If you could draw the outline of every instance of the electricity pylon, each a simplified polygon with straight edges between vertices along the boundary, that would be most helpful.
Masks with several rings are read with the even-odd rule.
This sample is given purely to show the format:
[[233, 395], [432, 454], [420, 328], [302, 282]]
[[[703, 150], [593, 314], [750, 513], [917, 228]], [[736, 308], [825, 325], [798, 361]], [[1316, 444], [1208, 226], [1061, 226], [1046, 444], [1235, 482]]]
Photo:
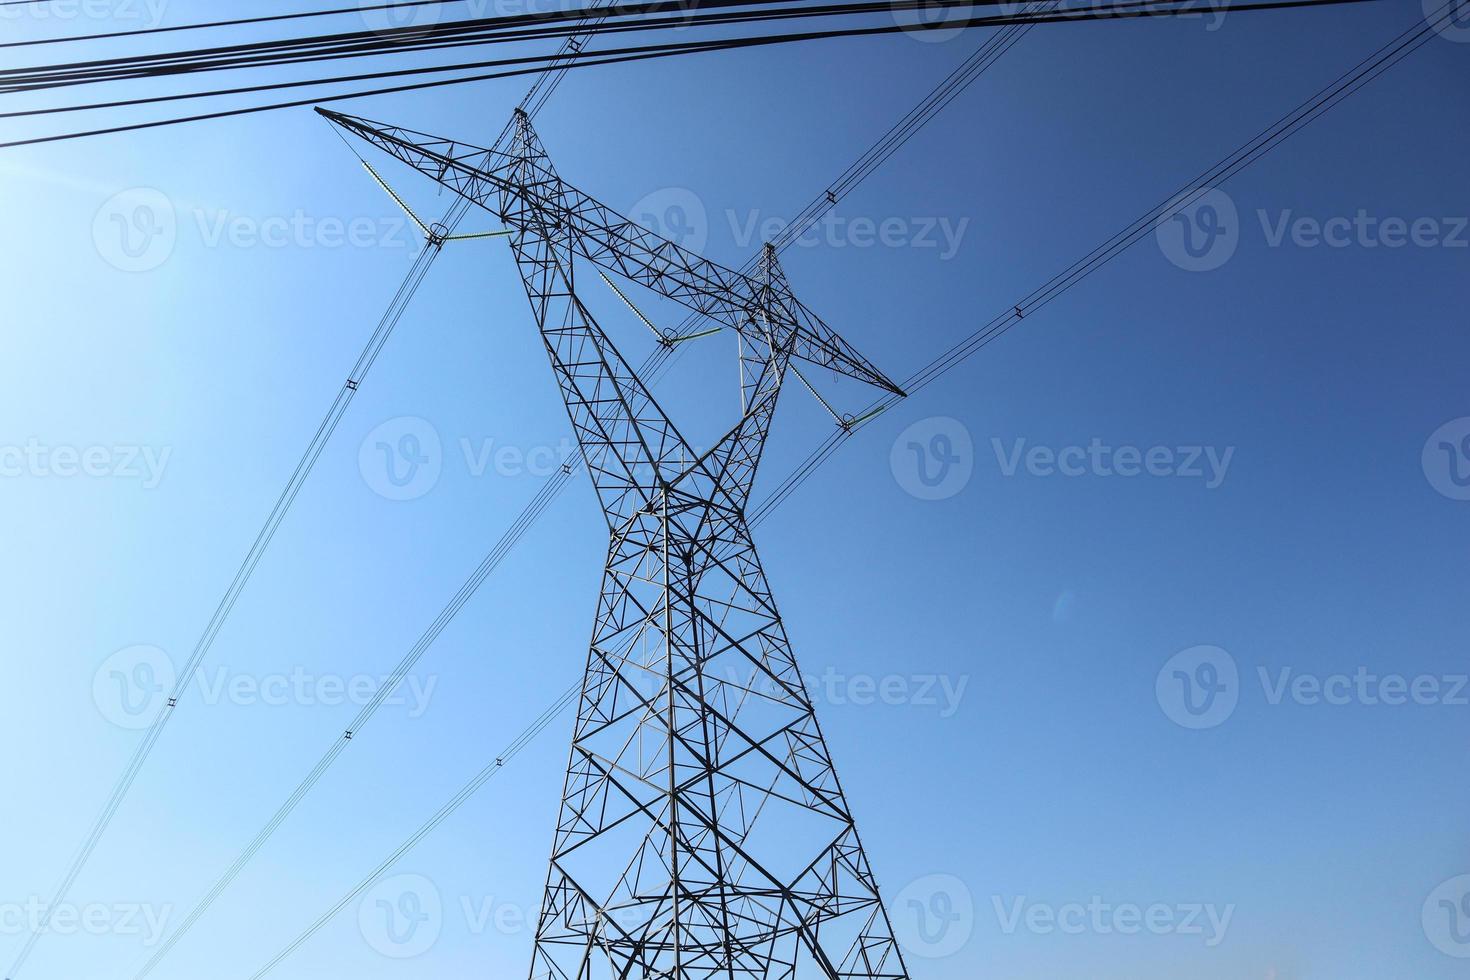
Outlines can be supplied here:
[[[500, 217], [510, 229], [511, 246], [569, 415], [609, 526], [609, 547], [531, 967], [532, 980], [871, 978], [906, 980], [907, 971], [748, 528], [744, 512], [790, 360], [815, 363], [898, 395], [903, 392], [794, 297], [770, 247], [751, 276], [712, 263], [618, 214], [559, 179], [526, 116], [518, 113], [511, 151], [502, 153], [321, 110], [326, 117]], [[580, 259], [669, 297], [738, 332], [742, 417], [708, 452], [695, 453], [577, 296], [574, 268]]]

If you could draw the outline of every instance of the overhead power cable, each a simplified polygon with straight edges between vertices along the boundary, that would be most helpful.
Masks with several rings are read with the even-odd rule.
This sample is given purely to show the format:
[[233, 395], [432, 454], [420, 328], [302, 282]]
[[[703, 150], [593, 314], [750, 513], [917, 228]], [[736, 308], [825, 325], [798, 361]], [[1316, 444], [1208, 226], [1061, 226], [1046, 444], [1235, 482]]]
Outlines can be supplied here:
[[[900, 384], [911, 395], [932, 384], [1003, 333], [1049, 303], [1145, 237], [1162, 220], [1189, 207], [1213, 187], [1229, 179], [1337, 105], [1436, 36], [1441, 27], [1454, 16], [1459, 0], [1452, 0], [1386, 44], [1183, 187], [1133, 221], [1122, 230], [923, 366]], [[761, 520], [809, 478], [860, 426], [854, 425], [831, 433], [753, 513], [752, 524]], [[879, 398], [864, 414], [865, 419], [897, 402], [895, 397]]]
[[[51, 81], [73, 84], [293, 64], [408, 53], [481, 44], [559, 38], [577, 30], [588, 9], [578, 9], [476, 18], [421, 26], [416, 25], [310, 36], [296, 36], [203, 48], [169, 50], [53, 64], [0, 69], [0, 80], [35, 92]], [[883, 10], [887, 5], [866, 0], [780, 5], [781, 0], [691, 0], [689, 7], [674, 0], [645, 0], [601, 8], [604, 18], [602, 33], [784, 19], [867, 15]], [[935, 0], [939, 9], [974, 6], [967, 0]], [[996, 5], [1002, 0], [978, 0], [983, 5]]]
[[[34, 931], [28, 935], [5, 977], [10, 980], [18, 976], [50, 922], [52, 911], [64, 902], [128, 794], [190, 684], [327, 443], [441, 250], [427, 242], [412, 264], [300, 459], [184, 666], [160, 714], [148, 728], [71, 861]], [[562, 73], [556, 70], [540, 75], [523, 100], [521, 107], [534, 116], [559, 81]], [[471, 207], [466, 199], [455, 197], [441, 223], [452, 235]], [[571, 52], [585, 35], [569, 38], [561, 53]], [[494, 144], [499, 146], [509, 139], [511, 127], [508, 122]]]
[[571, 473], [570, 466], [564, 466], [542, 485], [534, 497], [450, 601], [364, 705], [345, 731], [335, 739], [313, 767], [197, 903], [158, 946], [145, 964], [135, 975], [135, 980], [148, 976], [192, 929], [329, 770], [355, 737], [359, 735], [387, 699], [404, 681], [420, 659], [554, 497]]
[[579, 700], [581, 685], [579, 681], [572, 685], [487, 765], [483, 768], [407, 839], [388, 855], [365, 877], [332, 906], [326, 910], [298, 937], [279, 951], [251, 976], [251, 980], [259, 980], [274, 970], [354, 900], [369, 889], [396, 863], [456, 811], [562, 714]]
[[[1204, 172], [1182, 192], [1169, 198], [1164, 204], [1176, 212], [1220, 181], [1241, 171], [1301, 128], [1341, 102], [1425, 43], [1451, 15], [1458, 0], [1451, 0], [1421, 28], [1410, 29], [1387, 44], [1241, 148]], [[386, 874], [401, 858], [473, 796], [488, 778], [483, 770], [351, 890], [251, 976], [251, 980], [260, 980], [299, 948], [347, 906]], [[1132, 230], [1140, 223], [1136, 220], [1088, 255], [1108, 256], [1084, 269], [1081, 261], [1056, 275], [1028, 298], [1049, 294], [1044, 302], [1056, 297], [1141, 237]], [[926, 365], [902, 386], [912, 394], [963, 361], [988, 341], [989, 323]], [[750, 525], [760, 524], [832, 453], [819, 448], [753, 513]], [[570, 702], [564, 694], [532, 726], [538, 733], [547, 727], [550, 716], [562, 713]], [[1142, 217], [1145, 232], [1157, 218], [1150, 218], [1157, 208]], [[504, 765], [498, 759], [492, 770], [497, 773]], [[985, 337], [978, 346], [970, 346], [970, 340]], [[836, 436], [836, 446], [846, 439], [845, 433]], [[1023, 302], [1016, 309], [1029, 313]], [[1003, 315], [990, 323], [1006, 322]]]
[[[910, 136], [940, 108], [947, 104], [966, 86], [1014, 45], [1028, 27], [1010, 28], [988, 39], [952, 73], [948, 76], [871, 148], [860, 157], [858, 163], [844, 172], [834, 184], [849, 189], [855, 187], [891, 156], [891, 152], [875, 154], [877, 148], [889, 145], [895, 133], [906, 133]], [[284, 950], [256, 976], [262, 976], [303, 943], [353, 897], [350, 893], [291, 946]], [[543, 76], [544, 85], [539, 82], [524, 99], [521, 107], [541, 105], [564, 75]], [[672, 363], [677, 354], [668, 347], [662, 347], [643, 369], [653, 368], [654, 377]], [[544, 510], [546, 505], [537, 496], [514, 522], [513, 527], [525, 523], [527, 528]], [[695, 323], [687, 323], [674, 336], [691, 339], [700, 334], [694, 330]], [[556, 484], [550, 491], [548, 498], [558, 495], [569, 481], [556, 474], [552, 479]], [[614, 290], [646, 325], [647, 320], [620, 291]], [[445, 224], [452, 229], [465, 212], [462, 208], [453, 220], [447, 214]], [[1044, 0], [1033, 5], [1039, 8], [1051, 5], [1054, 0]], [[467, 204], [463, 198], [456, 198], [456, 204]], [[496, 143], [497, 148], [504, 142], [505, 134]], [[518, 540], [523, 531], [517, 533], [514, 540]], [[575, 465], [580, 466], [582, 461], [578, 458]], [[536, 514], [529, 513], [534, 507]]]
[[[317, 762], [249, 842], [134, 976], [134, 980], [148, 976], [195, 926], [332, 767], [354, 738], [358, 737], [392, 693], [400, 687], [413, 668], [581, 467], [585, 463], [580, 456], [565, 462], [540, 488], [456, 593], [378, 688], [341, 735], [335, 738]], [[638, 375], [654, 383], [669, 363], [669, 347], [658, 347], [638, 369]]]
[[[779, 254], [796, 243], [846, 196], [896, 153], [926, 125], [1017, 43], [1032, 28], [1030, 24], [1009, 25], [992, 35], [933, 90], [891, 127], [791, 220], [770, 242]], [[1028, 11], [1043, 11], [1055, 7], [1060, 0], [1040, 0], [1029, 5]], [[692, 329], [700, 320], [699, 314], [691, 311], [678, 329], [682, 333]], [[748, 275], [755, 269], [760, 257], [757, 252], [739, 268]]]
[[[752, 523], [756, 523], [766, 515], [772, 509], [781, 502], [790, 491], [786, 488], [794, 489], [794, 486], [791, 486], [791, 478], [788, 478], [788, 481], [782, 485], [782, 491], [780, 491], [769, 500], [767, 501], [767, 505], [763, 506], [760, 511], [758, 511]], [[830, 452], [828, 452], [818, 458], [815, 463], [810, 466], [803, 465], [805, 466], [792, 475], [799, 478], [799, 482], [804, 480], [811, 470], [828, 456], [830, 456]], [[1402, 52], [1399, 56], [1400, 57], [1417, 47], [1423, 40], [1427, 40], [1427, 36], [1421, 34], [1413, 45]], [[1441, 23], [1449, 15], [1443, 11], [1440, 17], [1431, 22], [1435, 24]], [[1388, 61], [1382, 64], [1378, 69], [1379, 72], [1398, 60], [1396, 57], [1392, 61]], [[1351, 94], [1351, 91], [1356, 91], [1356, 87], [1349, 89], [1343, 89], [1342, 91], [1346, 93], [1339, 96], [1338, 101], [1340, 101], [1340, 98], [1345, 98], [1347, 94]], [[1371, 76], [1361, 83], [1366, 85], [1366, 80], [1371, 80], [1371, 77], [1376, 77], [1377, 71]], [[1336, 103], [1334, 102], [1327, 104], [1327, 108], [1329, 108]], [[921, 382], [921, 384], [925, 384], [929, 383], [927, 379]], [[914, 388], [916, 386], [912, 383], [908, 387]], [[946, 371], [950, 368], [946, 367], [942, 369]], [[1321, 111], [1325, 111], [1324, 107]], [[962, 356], [969, 356], [966, 354]], [[1018, 305], [1018, 311], [1020, 308]]]
[[[577, 51], [563, 56], [555, 63], [503, 68], [498, 71], [313, 96], [306, 98], [1, 142], [0, 149], [43, 144], [242, 116], [270, 111], [533, 74], [570, 67], [597, 67], [673, 57], [800, 42], [879, 36], [925, 30], [1000, 27], [1015, 24], [1068, 23], [1180, 16], [1193, 13], [1192, 0], [1124, 0], [1075, 10], [971, 17], [915, 26], [899, 24], [738, 37], [701, 41], [675, 41], [603, 51]], [[1375, 2], [1379, 0], [1260, 0], [1230, 4], [1228, 12], [1248, 12]], [[407, 77], [496, 65], [525, 64], [528, 59], [516, 58], [474, 63], [456, 67], [420, 67], [388, 73], [390, 77]], [[220, 95], [271, 91], [322, 83], [318, 79], [306, 84], [298, 80], [219, 91]], [[174, 101], [180, 98], [206, 97], [209, 93], [187, 93], [97, 104], [111, 108], [142, 105], [157, 101]], [[917, 9], [958, 4], [963, 0], [895, 0], [884, 9]], [[19, 113], [27, 115], [86, 109], [79, 106], [50, 110], [30, 110]]]
[[[357, 16], [380, 11], [392, 11], [396, 13], [415, 8], [437, 7], [449, 4], [469, 3], [473, 0], [393, 0], [370, 3], [366, 0], [359, 6], [246, 17], [223, 20], [81, 35], [0, 42], [0, 48], [22, 47], [131, 38], [179, 32], [234, 28], [333, 16]], [[17, 0], [12, 3], [0, 2], [0, 7], [36, 2], [42, 0]]]

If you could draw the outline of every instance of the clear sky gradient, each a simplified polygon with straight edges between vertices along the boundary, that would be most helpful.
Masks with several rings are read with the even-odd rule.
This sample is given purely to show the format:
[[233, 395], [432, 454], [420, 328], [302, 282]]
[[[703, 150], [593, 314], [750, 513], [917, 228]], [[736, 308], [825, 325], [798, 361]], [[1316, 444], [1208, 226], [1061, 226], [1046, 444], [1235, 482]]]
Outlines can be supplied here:
[[[1470, 42], [1439, 37], [1182, 216], [857, 435], [757, 531], [757, 541], [914, 976], [926, 980], [1409, 980], [1461, 978], [1470, 949], [1470, 855], [1465, 557], [1470, 541], [1470, 389], [1466, 389]], [[8, 625], [0, 699], [0, 969], [22, 945], [27, 907], [46, 900], [140, 737], [127, 708], [146, 702], [148, 673], [181, 664], [421, 243], [321, 118], [302, 110], [1, 153], [0, 608]], [[22, 978], [127, 980], [157, 948], [145, 912], [172, 929], [357, 713], [350, 685], [389, 672], [532, 496], [570, 431], [504, 240], [449, 245], [341, 425], [70, 900], [97, 923], [43, 939]], [[1019, 299], [1424, 15], [1416, 0], [1333, 9], [1036, 28], [833, 213], [835, 219], [783, 260], [798, 296], [898, 379]], [[401, 842], [580, 675], [607, 533], [584, 475], [542, 517], [421, 661], [402, 702], [387, 706], [154, 977], [246, 979]], [[793, 215], [985, 38], [978, 32], [939, 42], [898, 35], [571, 73], [536, 123], [565, 179], [735, 265], [756, 251], [764, 222]], [[524, 976], [571, 733], [565, 714], [396, 867], [385, 888], [351, 905], [271, 975], [284, 979]], [[351, 103], [343, 110], [467, 140], [492, 140], [527, 84], [513, 80]], [[705, 443], [738, 413], [734, 340], [722, 335], [693, 344], [659, 392], [693, 441]], [[756, 497], [761, 499], [832, 425], [805, 389], [787, 390]], [[651, 349], [645, 329], [606, 294], [596, 308], [633, 361]], [[421, 214], [442, 214], [449, 199], [388, 160], [380, 170]], [[3, 30], [27, 38], [98, 26], [14, 17]], [[843, 412], [870, 400], [859, 385], [812, 377]], [[227, 5], [172, 0], [162, 23], [207, 19]]]

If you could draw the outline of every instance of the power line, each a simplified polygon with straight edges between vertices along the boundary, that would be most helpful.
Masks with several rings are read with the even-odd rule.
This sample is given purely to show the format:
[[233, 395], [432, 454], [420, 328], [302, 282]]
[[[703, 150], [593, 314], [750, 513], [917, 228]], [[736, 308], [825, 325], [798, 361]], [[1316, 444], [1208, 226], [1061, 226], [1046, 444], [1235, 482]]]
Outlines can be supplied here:
[[[0, 69], [0, 79], [26, 92], [52, 87], [221, 70], [233, 70], [427, 51], [495, 43], [563, 37], [576, 31], [587, 10], [578, 10], [470, 19], [448, 23], [274, 39], [222, 46], [145, 53], [75, 62]], [[799, 19], [832, 18], [889, 13], [910, 9], [973, 9], [977, 4], [968, 0], [935, 0], [928, 4], [899, 0], [890, 5], [879, 0], [839, 0], [835, 2], [777, 5], [777, 0], [693, 0], [690, 8], [674, 0], [650, 0], [638, 3], [624, 3], [604, 8], [599, 34]], [[1161, 6], [1179, 0], [1134, 0], [1125, 7]], [[978, 0], [981, 6], [998, 6], [1003, 0]], [[1078, 14], [1096, 8], [1094, 4], [1077, 8]]]
[[[1090, 252], [1040, 286], [1004, 312], [962, 339], [904, 380], [902, 387], [911, 394], [927, 387], [990, 342], [1140, 241], [1159, 220], [1190, 205], [1214, 185], [1230, 178], [1383, 73], [1432, 38], [1443, 23], [1453, 16], [1458, 0], [1451, 0], [1422, 23], [1406, 30], [1250, 140]], [[812, 475], [861, 425], [831, 433], [756, 511], [751, 524], [757, 523]], [[880, 398], [863, 414], [867, 420], [896, 402], [891, 398]]]
[[[964, 91], [1030, 30], [1031, 24], [1010, 25], [992, 35], [933, 90], [902, 117], [806, 206], [770, 243], [782, 254], [874, 171], [884, 164], [930, 121]], [[1056, 6], [1059, 0], [1039, 0], [1026, 8], [1032, 11], [1043, 11]], [[691, 312], [680, 327], [679, 332], [688, 332], [699, 319], [698, 314]], [[759, 260], [758, 253], [741, 266], [741, 272], [750, 272]]]
[[[1379, 66], [1372, 76], [1369, 77], [1365, 80], [1360, 83], [1362, 84], [1366, 84], [1366, 80], [1371, 80], [1371, 77], [1374, 77], [1383, 70], [1390, 66], [1398, 60], [1398, 57], [1401, 57], [1411, 51], [1419, 45], [1423, 43], [1423, 41], [1428, 39], [1427, 33], [1421, 35], [1418, 39], [1413, 42], [1412, 46], [1410, 46], [1406, 49], [1400, 54], [1396, 57], [1390, 61], [1386, 61]], [[916, 382], [916, 387], [921, 387], [929, 383], [940, 374], [941, 374], [948, 370], [953, 366], [959, 362], [959, 360], [963, 360], [964, 358], [969, 356], [969, 353], [973, 353], [973, 349], [978, 349], [978, 347], [975, 347], [958, 358], [951, 363], [944, 367], [931, 377], [926, 377]], [[767, 513], [770, 509], [779, 504], [780, 500], [784, 499], [784, 493], [775, 498], [773, 501], [769, 502], [769, 507], [762, 508], [762, 511], [758, 512], [756, 519], [757, 521]], [[1356, 91], [1356, 87], [1350, 89], [1342, 90], [1346, 92], [1345, 94], [1340, 94], [1336, 101], [1340, 101], [1341, 98], [1345, 98], [1346, 94], [1350, 94], [1352, 91]], [[829, 451], [828, 453], [820, 458], [815, 465], [820, 465], [820, 462], [825, 460], [826, 456], [831, 456]], [[1331, 106], [1336, 104], [1335, 100], [1334, 102], [1325, 106], [1327, 107], [1320, 110], [1325, 112], [1326, 108], [1330, 108]], [[800, 470], [797, 472], [803, 472], [808, 476], [810, 472], [809, 468], [805, 470]], [[1253, 158], [1245, 160], [1245, 163], [1242, 163], [1241, 166], [1247, 165]], [[1072, 282], [1068, 282], [1063, 288], [1068, 288]], [[165, 714], [161, 717], [167, 718], [169, 713], [165, 712]], [[1310, 121], [1310, 118], [1309, 118], [1300, 124], [1305, 126], [1305, 121]], [[1266, 149], [1269, 149], [1271, 145], [1274, 145], [1274, 143], [1266, 146]], [[1441, 16], [1438, 20], [1443, 20], [1445, 16]], [[801, 480], [805, 480], [805, 475], [801, 476]], [[987, 342], [991, 338], [986, 338], [985, 342]], [[1265, 152], [1265, 148], [1259, 152]], [[1295, 129], [1292, 129], [1291, 132], [1295, 132]], [[1054, 298], [1054, 296], [1048, 298], [1047, 301], [1049, 301], [1049, 298]], [[1135, 237], [1133, 240], [1134, 241], [1138, 240]], [[90, 853], [89, 849], [85, 853]], [[289, 506], [289, 500], [286, 505]], [[1285, 134], [1290, 136], [1290, 133]], [[1129, 244], [1133, 243], [1130, 240]], [[1438, 23], [1435, 21], [1431, 23]], [[329, 412], [329, 419], [331, 416]], [[1359, 84], [1357, 87], [1361, 87]], [[921, 371], [921, 375], [924, 373]], [[920, 376], [916, 376], [916, 378], [920, 377]], [[351, 389], [355, 391], [355, 388]], [[1310, 117], [1315, 118], [1315, 116]], [[1280, 138], [1285, 138], [1284, 136]], [[1145, 224], [1145, 229], [1147, 227]], [[380, 350], [381, 345], [379, 345]], [[226, 610], [227, 615], [228, 610]], [[1232, 173], [1235, 171], [1231, 171]], [[1090, 269], [1086, 271], [1090, 271]], [[783, 487], [785, 486], [783, 483]], [[559, 81], [559, 75], [558, 78]], [[85, 858], [82, 859], [85, 860]]]
[[[189, 31], [252, 26], [266, 23], [294, 21], [302, 19], [344, 15], [359, 15], [372, 12], [444, 5], [454, 3], [466, 3], [472, 0], [391, 0], [385, 3], [364, 3], [360, 6], [316, 11], [307, 11], [169, 26], [52, 38], [12, 41], [0, 43], [0, 49], [6, 48], [118, 39]], [[0, 7], [45, 1], [41, 0], [12, 0], [0, 3]]]
[[[494, 546], [380, 686], [341, 735], [335, 738], [324, 754], [204, 895], [135, 975], [135, 980], [146, 978], [183, 938], [187, 935], [336, 762], [353, 739], [360, 734], [380, 708], [488, 578], [583, 465], [566, 462], [541, 487]], [[656, 379], [668, 364], [669, 347], [659, 347], [644, 363], [639, 371]]]
[[[234, 87], [229, 88], [34, 109], [0, 113], [0, 118], [15, 118], [156, 104], [199, 98], [209, 98], [320, 85], [519, 65], [533, 65], [567, 56], [559, 54], [553, 56], [537, 55], [446, 65], [429, 66]], [[35, 75], [18, 75], [19, 80], [0, 84], [0, 91], [29, 92], [75, 84], [91, 84], [98, 81], [127, 80], [138, 76], [130, 73], [125, 76], [109, 76], [62, 82], [38, 82]], [[741, 13], [736, 15], [723, 14], [688, 26], [700, 26], [772, 19], [762, 14]], [[666, 48], [670, 45], [655, 45], [597, 51], [594, 55], [599, 59], [615, 55], [637, 54]], [[603, 34], [652, 29], [643, 24], [602, 25], [598, 31]], [[688, 17], [660, 21], [657, 28], [688, 24]], [[536, 37], [562, 37], [568, 33], [564, 28], [558, 28], [552, 33], [538, 33]], [[1178, 0], [1148, 0], [1148, 2], [1178, 2]], [[924, 0], [902, 0], [908, 3], [920, 4]], [[466, 41], [465, 45], [485, 43], [481, 41]], [[496, 35], [496, 44], [505, 39]], [[944, 0], [944, 2], [964, 2], [964, 0]], [[6, 72], [0, 71], [1, 82]]]
[[[359, 388], [417, 292], [440, 250], [426, 244], [414, 261], [305, 450], [191, 654], [162, 711], [145, 734], [68, 867], [37, 927], [27, 938], [6, 976], [10, 980], [19, 974], [49, 924], [51, 911], [63, 902], [114, 818], [198, 669], [315, 464]], [[539, 76], [524, 100], [539, 99], [538, 110], [548, 96], [543, 86], [555, 87], [561, 76], [556, 70]], [[469, 202], [457, 197], [446, 213], [442, 222], [452, 233], [469, 211]], [[507, 125], [495, 143], [499, 146], [510, 134]], [[563, 47], [563, 53], [578, 40], [574, 36]]]
[[[873, 172], [892, 155], [892, 150], [875, 155], [875, 151], [890, 144], [890, 137], [896, 132], [907, 132], [909, 136], [932, 117], [936, 106], [943, 108], [986, 68], [1012, 47], [1029, 27], [1023, 26], [1018, 28], [1011, 28], [988, 40], [958, 68], [947, 77], [912, 110], [904, 116], [872, 147], [859, 157], [859, 161], [839, 176], [837, 183], [851, 189]], [[307, 940], [360, 892], [370, 886], [382, 869], [396, 860], [395, 855], [356, 889], [351, 892], [256, 974], [256, 979], [265, 974]], [[546, 504], [563, 490], [568, 481], [559, 473], [553, 476], [554, 485], [548, 493], [546, 501], [542, 504], [539, 493], [517, 519], [513, 527], [524, 524], [526, 528], [544, 511]], [[641, 371], [653, 368], [655, 375], [672, 364], [677, 355], [662, 347], [654, 356], [658, 359], [645, 364]], [[542, 104], [549, 93], [538, 94], [534, 88], [523, 103]], [[427, 826], [411, 841], [415, 842], [433, 827]], [[564, 75], [557, 75], [549, 84], [553, 89]], [[1049, 7], [1051, 0], [1032, 5], [1037, 8]], [[686, 323], [685, 328], [676, 332], [686, 335], [691, 325]], [[548, 718], [540, 724], [542, 729], [549, 722]], [[522, 531], [516, 534], [514, 540], [519, 540]], [[177, 939], [172, 937], [169, 942], [170, 947]], [[536, 511], [535, 516], [529, 515], [533, 507]], [[441, 817], [430, 823], [436, 826]], [[483, 582], [484, 576], [480, 575], [478, 581]], [[413, 845], [408, 842], [403, 850]]]
[[[1404, 32], [1241, 148], [1204, 173], [1187, 189], [1188, 199], [1174, 194], [1161, 207], [1181, 208], [1215, 182], [1232, 176], [1377, 77], [1430, 39], [1438, 26], [1448, 19], [1457, 0], [1453, 0], [1425, 25]], [[368, 875], [250, 978], [260, 980], [304, 944], [354, 899], [368, 889], [402, 857], [473, 795], [493, 773], [504, 767], [498, 758], [494, 766], [483, 770]], [[1157, 207], [1094, 250], [1089, 257], [1061, 272], [1016, 308], [1028, 313], [1066, 290], [1143, 236], [1132, 231], [1141, 221], [1145, 230], [1151, 227]], [[903, 385], [913, 394], [964, 360], [999, 334], [990, 325], [1003, 322], [1009, 326], [1020, 320], [1002, 316], [932, 361]], [[751, 526], [761, 522], [824, 462], [846, 438], [847, 432], [840, 432], [822, 443], [753, 514]], [[565, 694], [526, 731], [541, 732], [570, 702]], [[1043, 298], [1028, 309], [1023, 305], [1034, 297]], [[971, 338], [983, 338], [979, 344], [971, 346]], [[1092, 263], [1091, 256], [1106, 256]], [[936, 374], [932, 367], [945, 364]]]
[[[398, 0], [398, 2], [364, 4], [358, 7], [281, 14], [124, 31], [109, 32], [87, 35], [0, 42], [0, 49], [88, 41], [111, 40], [195, 30], [229, 28], [336, 15], [354, 15], [383, 10], [399, 11], [412, 8], [470, 2], [470, 0]], [[442, 29], [438, 23], [361, 32], [355, 36], [384, 36], [394, 32], [418, 35], [436, 32]], [[687, 10], [736, 5], [718, 0], [690, 0], [684, 3], [662, 3], [663, 9]], [[565, 12], [557, 10], [509, 16], [498, 20], [562, 20]], [[619, 5], [629, 11], [635, 6], [644, 10], [650, 9], [657, 4], [645, 3], [634, 5]], [[995, 4], [1006, 0], [975, 0], [970, 5]], [[571, 17], [587, 16], [587, 10], [572, 12]], [[771, 0], [742, 0], [747, 3], [763, 3]]]
[[[52, 143], [82, 138], [123, 133], [388, 94], [422, 90], [570, 68], [623, 64], [667, 57], [727, 51], [780, 44], [845, 38], [874, 37], [917, 30], [1008, 26], [1013, 24], [1070, 23], [1176, 16], [1192, 13], [1189, 0], [1127, 0], [1119, 3], [1090, 7], [1085, 10], [967, 18], [923, 25], [889, 25], [742, 37], [698, 42], [671, 42], [617, 50], [629, 53], [615, 55], [608, 52], [572, 52], [552, 64], [332, 94], [294, 100], [3, 142], [0, 149]], [[1228, 6], [1230, 12], [1247, 12], [1372, 2], [1377, 0], [1260, 0]], [[301, 82], [283, 82], [256, 87], [249, 91], [267, 91], [299, 86]], [[926, 5], [925, 0], [894, 0], [898, 7], [917, 9]], [[404, 70], [407, 75], [429, 74], [449, 69], [424, 67]], [[1176, 3], [1172, 8], [1127, 9], [1143, 3]], [[152, 100], [143, 99], [109, 105], [140, 105]], [[960, 0], [931, 0], [951, 4]]]

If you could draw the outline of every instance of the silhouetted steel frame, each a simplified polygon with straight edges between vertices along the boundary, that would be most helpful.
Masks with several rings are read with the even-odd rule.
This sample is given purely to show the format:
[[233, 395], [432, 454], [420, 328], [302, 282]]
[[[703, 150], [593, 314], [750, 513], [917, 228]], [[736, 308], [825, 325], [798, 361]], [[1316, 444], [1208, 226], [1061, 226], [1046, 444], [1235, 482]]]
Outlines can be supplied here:
[[[713, 263], [624, 218], [559, 179], [524, 113], [516, 114], [513, 152], [505, 154], [324, 111], [329, 118], [504, 219], [527, 294], [609, 526], [610, 543], [531, 970], [534, 977], [590, 978], [594, 948], [623, 976], [791, 977], [803, 948], [825, 977], [906, 980], [907, 972], [745, 521], [745, 509], [789, 361], [797, 357], [901, 395], [898, 388], [793, 296], [770, 247], [752, 277]], [[574, 284], [578, 256], [733, 328], [740, 335], [742, 418], [710, 451], [696, 455], [579, 299]], [[790, 883], [767, 869], [745, 846], [759, 816], [773, 798], [830, 818], [839, 832]], [[650, 823], [642, 844], [604, 898], [587, 891], [564, 865], [577, 850], [640, 815]], [[736, 723], [760, 675], [796, 718], [762, 738]], [[667, 744], [667, 785], [640, 794], [637, 789], [662, 773], [623, 765], [631, 741], [650, 732]], [[847, 954], [835, 963], [818, 935], [823, 923], [866, 912], [868, 916]], [[660, 688], [647, 694], [635, 681], [651, 667], [634, 659], [636, 648], [654, 623], [662, 638]], [[705, 665], [733, 650], [753, 669], [749, 687], [706, 677]], [[702, 912], [717, 892], [718, 940], [684, 942], [684, 933], [713, 930], [680, 917], [688, 904]], [[636, 886], [650, 852], [668, 867], [667, 894], [640, 897]], [[626, 886], [639, 910], [654, 904], [641, 935], [617, 922], [614, 900]], [[595, 738], [636, 716], [639, 723], [613, 758], [592, 750]], [[740, 779], [731, 766], [748, 755], [760, 757], [775, 773], [769, 786]], [[722, 573], [734, 584], [728, 600], [699, 592], [711, 573]], [[829, 856], [834, 867], [810, 895], [796, 891]], [[765, 622], [739, 637], [725, 629], [736, 612]], [[740, 692], [733, 710], [721, 711], [709, 685]], [[843, 868], [860, 885], [859, 894], [841, 895]], [[607, 823], [608, 800], [630, 805], [630, 811]], [[746, 790], [761, 799], [754, 816], [744, 816]], [[784, 777], [804, 795], [775, 792]], [[721, 805], [716, 776], [733, 790]], [[794, 937], [790, 961], [775, 956]], [[754, 940], [742, 939], [741, 927], [755, 923]], [[680, 704], [697, 717], [681, 725]], [[695, 883], [700, 872], [713, 880], [702, 890]], [[760, 878], [757, 890], [733, 876]], [[733, 738], [740, 752], [720, 757]], [[785, 755], [770, 746], [785, 740]]]

